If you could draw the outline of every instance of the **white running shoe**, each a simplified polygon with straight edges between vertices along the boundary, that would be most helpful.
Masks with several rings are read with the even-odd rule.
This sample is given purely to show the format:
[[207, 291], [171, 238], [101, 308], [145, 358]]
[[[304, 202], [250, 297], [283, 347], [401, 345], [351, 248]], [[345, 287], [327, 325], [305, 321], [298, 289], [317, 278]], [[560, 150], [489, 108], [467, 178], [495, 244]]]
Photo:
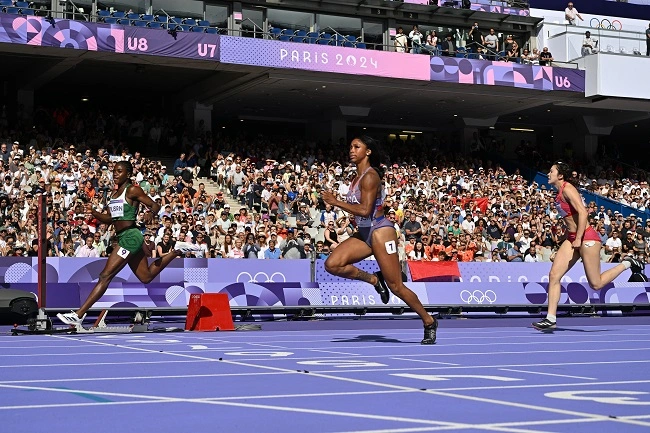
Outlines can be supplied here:
[[177, 241], [174, 246], [174, 250], [181, 252], [182, 254], [186, 254], [188, 252], [197, 252], [201, 250], [200, 246], [199, 246], [195, 244], [181, 241]]
[[80, 319], [75, 311], [71, 311], [70, 313], [58, 313], [57, 316], [59, 320], [68, 325], [77, 326], [75, 325], [80, 325], [84, 322], [83, 321], [86, 316], [86, 314], [82, 317]]

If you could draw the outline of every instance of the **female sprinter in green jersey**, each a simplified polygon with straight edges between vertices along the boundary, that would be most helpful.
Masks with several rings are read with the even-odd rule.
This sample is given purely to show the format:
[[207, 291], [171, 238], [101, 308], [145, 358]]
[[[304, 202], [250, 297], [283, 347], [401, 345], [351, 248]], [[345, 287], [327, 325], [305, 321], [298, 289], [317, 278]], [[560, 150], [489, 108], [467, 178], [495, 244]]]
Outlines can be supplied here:
[[135, 223], [139, 205], [143, 204], [151, 209], [156, 216], [160, 210], [160, 204], [155, 202], [138, 186], [132, 185], [130, 180], [133, 175], [133, 165], [127, 161], [120, 161], [115, 164], [113, 171], [113, 180], [115, 184], [115, 190], [110, 198], [107, 211], [101, 212], [94, 209], [88, 203], [87, 210], [99, 221], [108, 225], [113, 224], [118, 240], [118, 247], [113, 250], [107, 261], [104, 269], [100, 274], [97, 283], [83, 304], [78, 310], [56, 316], [63, 322], [70, 325], [80, 325], [83, 321], [87, 311], [103, 296], [113, 278], [128, 264], [134, 273], [141, 282], [146, 284], [152, 281], [173, 259], [190, 251], [198, 251], [199, 247], [193, 244], [182, 242], [175, 242], [173, 253], [156, 260], [149, 265], [147, 258], [142, 250], [143, 236], [140, 230], [136, 228]]

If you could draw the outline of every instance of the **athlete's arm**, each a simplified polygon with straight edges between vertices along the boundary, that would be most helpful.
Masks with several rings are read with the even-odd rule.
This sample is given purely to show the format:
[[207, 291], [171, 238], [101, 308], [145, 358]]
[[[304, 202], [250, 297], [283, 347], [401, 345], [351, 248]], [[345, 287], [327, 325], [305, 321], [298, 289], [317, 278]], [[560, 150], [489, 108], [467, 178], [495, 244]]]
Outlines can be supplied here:
[[132, 186], [127, 189], [126, 197], [132, 200], [143, 204], [152, 210], [153, 214], [158, 214], [161, 208], [160, 204], [154, 201], [146, 194], [144, 192], [141, 187], [137, 186]]
[[565, 199], [569, 205], [575, 209], [578, 213], [578, 219], [576, 233], [576, 240], [582, 239], [584, 233], [587, 226], [588, 218], [588, 214], [587, 210], [584, 206], [581, 198], [578, 191], [573, 185], [569, 184], [568, 187], [564, 187], [563, 194]]
[[93, 217], [102, 223], [107, 224], [111, 224], [112, 222], [112, 218], [110, 214], [110, 210], [107, 209], [106, 211], [102, 212], [97, 211], [93, 208], [91, 203], [87, 203], [86, 206], [86, 211], [90, 213]]
[[352, 204], [339, 200], [329, 191], [323, 191], [322, 196], [323, 200], [330, 205], [338, 207], [343, 210], [354, 215], [364, 217], [370, 217], [374, 207], [380, 180], [375, 170], [372, 170], [362, 177], [360, 185], [361, 195], [361, 203], [356, 204]]

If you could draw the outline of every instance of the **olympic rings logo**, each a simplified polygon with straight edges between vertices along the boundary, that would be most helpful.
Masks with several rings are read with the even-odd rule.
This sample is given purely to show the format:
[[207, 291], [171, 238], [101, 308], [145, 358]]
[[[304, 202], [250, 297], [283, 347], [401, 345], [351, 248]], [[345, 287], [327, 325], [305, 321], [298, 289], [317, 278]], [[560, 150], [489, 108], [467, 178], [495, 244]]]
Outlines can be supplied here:
[[497, 301], [497, 297], [495, 292], [491, 290], [486, 290], [485, 292], [478, 290], [471, 291], [465, 290], [460, 291], [460, 297], [463, 302], [467, 304], [475, 303], [476, 304], [482, 304], [485, 302], [492, 304]]
[[622, 24], [619, 20], [615, 20], [611, 21], [605, 18], [601, 20], [595, 17], [590, 20], [590, 26], [593, 28], [598, 28], [610, 30], [615, 30], [619, 31], [622, 30]]
[[[286, 278], [284, 274], [279, 272], [275, 272], [269, 276], [266, 272], [258, 272], [253, 275], [247, 272], [240, 272], [237, 277], [236, 282], [250, 283], [267, 282], [286, 282]], [[281, 278], [282, 281], [280, 281], [280, 276]]]

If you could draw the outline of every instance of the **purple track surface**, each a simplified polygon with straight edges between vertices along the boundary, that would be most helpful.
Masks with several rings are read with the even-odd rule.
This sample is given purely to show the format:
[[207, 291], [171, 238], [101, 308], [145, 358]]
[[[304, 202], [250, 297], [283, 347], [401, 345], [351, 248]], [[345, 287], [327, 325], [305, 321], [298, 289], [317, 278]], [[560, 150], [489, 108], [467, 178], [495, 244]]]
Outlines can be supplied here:
[[0, 432], [55, 432], [88, 431], [107, 433], [144, 431], [159, 432], [459, 432], [482, 431], [513, 432], [649, 432], [650, 424], [650, 317], [560, 319], [558, 331], [547, 335], [527, 327], [532, 319], [441, 320], [436, 346], [420, 346], [421, 330], [418, 320], [347, 320], [291, 323], [262, 323], [262, 331], [43, 336], [0, 336]]

